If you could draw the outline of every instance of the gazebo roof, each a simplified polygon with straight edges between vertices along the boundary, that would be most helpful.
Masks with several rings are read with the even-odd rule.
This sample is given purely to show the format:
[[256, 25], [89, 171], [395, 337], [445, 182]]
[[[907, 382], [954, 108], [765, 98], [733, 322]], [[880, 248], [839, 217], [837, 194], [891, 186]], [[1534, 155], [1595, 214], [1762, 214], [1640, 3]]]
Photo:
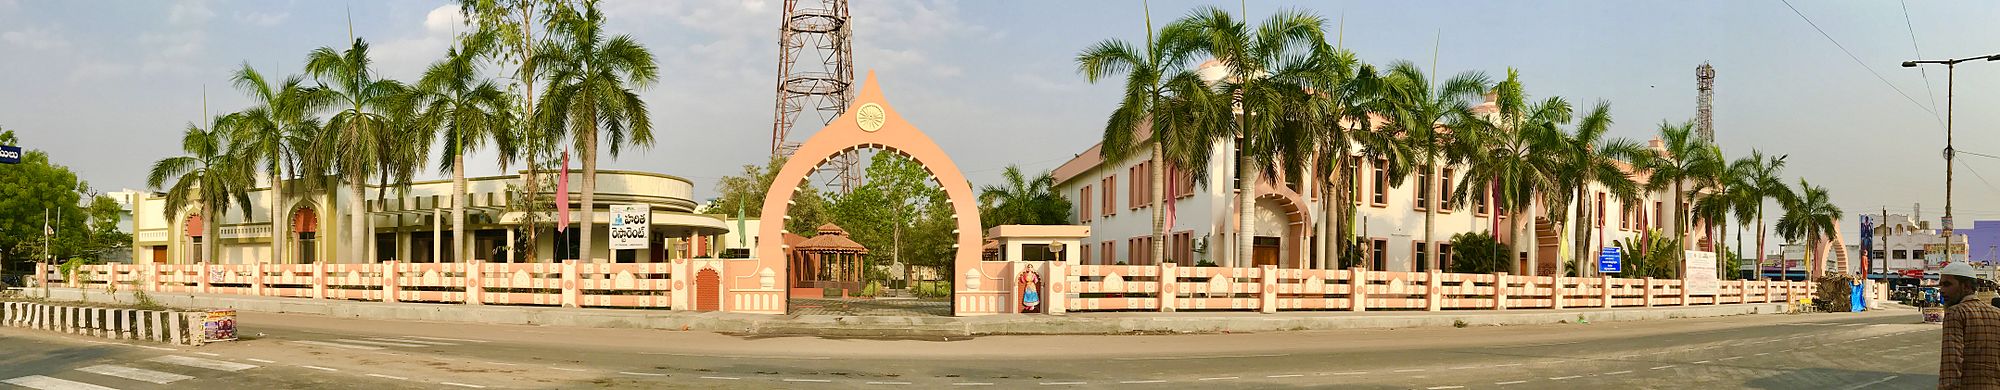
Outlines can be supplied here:
[[829, 223], [818, 227], [818, 234], [795, 245], [797, 249], [810, 251], [833, 252], [849, 252], [868, 253], [868, 249], [860, 244], [848, 238], [848, 234], [841, 228], [836, 225]]

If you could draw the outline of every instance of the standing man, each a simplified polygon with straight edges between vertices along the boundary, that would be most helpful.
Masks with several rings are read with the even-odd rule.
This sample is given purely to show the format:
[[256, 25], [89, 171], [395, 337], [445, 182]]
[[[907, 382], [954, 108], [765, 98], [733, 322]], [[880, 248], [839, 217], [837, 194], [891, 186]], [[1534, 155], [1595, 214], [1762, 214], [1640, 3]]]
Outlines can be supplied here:
[[1940, 290], [1948, 307], [1944, 320], [1939, 381], [1939, 389], [2000, 389], [2000, 309], [1973, 296], [1978, 291], [1993, 289], [1991, 283], [1978, 276], [1976, 271], [1964, 261], [1949, 263], [1940, 272]]

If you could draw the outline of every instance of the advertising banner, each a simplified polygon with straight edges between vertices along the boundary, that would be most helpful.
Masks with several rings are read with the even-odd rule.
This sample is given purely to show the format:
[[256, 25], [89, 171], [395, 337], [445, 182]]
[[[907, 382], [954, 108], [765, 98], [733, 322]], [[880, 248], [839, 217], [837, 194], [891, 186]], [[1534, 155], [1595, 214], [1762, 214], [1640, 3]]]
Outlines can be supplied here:
[[1717, 295], [1720, 284], [1716, 274], [1717, 263], [1714, 252], [1690, 251], [1685, 251], [1685, 268], [1688, 272], [1684, 276], [1685, 286], [1689, 295]]
[[609, 227], [610, 248], [615, 250], [632, 249], [648, 249], [650, 234], [650, 205], [611, 205], [609, 210], [612, 218]]
[[236, 311], [232, 309], [219, 309], [206, 311], [203, 320], [204, 340], [209, 342], [220, 341], [231, 341], [237, 339], [236, 326]]
[[20, 147], [16, 146], [0, 146], [0, 164], [18, 164], [22, 156], [22, 151]]

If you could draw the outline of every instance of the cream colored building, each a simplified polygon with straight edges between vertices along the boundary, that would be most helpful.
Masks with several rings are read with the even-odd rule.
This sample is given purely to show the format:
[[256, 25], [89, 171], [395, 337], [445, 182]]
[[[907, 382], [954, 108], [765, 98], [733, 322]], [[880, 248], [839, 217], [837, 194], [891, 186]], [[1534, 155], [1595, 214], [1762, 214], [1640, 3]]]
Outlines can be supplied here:
[[[162, 193], [145, 194], [133, 203], [133, 262], [182, 264], [201, 262], [201, 245], [221, 244], [215, 264], [292, 263], [456, 262], [458, 250], [453, 249], [451, 180], [413, 182], [406, 191], [366, 187], [366, 219], [374, 236], [371, 245], [359, 246], [350, 243], [353, 214], [347, 211], [349, 191], [344, 186], [317, 194], [285, 196], [280, 203], [287, 221], [274, 233], [268, 185], [249, 190], [250, 210], [233, 209], [221, 214], [215, 239], [205, 238], [198, 206], [167, 213]], [[496, 262], [548, 262], [561, 259], [586, 259], [591, 262], [658, 262], [687, 256], [693, 238], [721, 235], [731, 229], [723, 215], [694, 214], [693, 182], [676, 176], [644, 172], [599, 170], [592, 254], [586, 258], [577, 252], [581, 172], [570, 172], [571, 222], [561, 234], [550, 228], [556, 220], [554, 210], [540, 210], [532, 217], [513, 202], [521, 186], [519, 175], [468, 178], [465, 199], [468, 260]], [[640, 204], [651, 206], [650, 249], [613, 251], [609, 249], [609, 205]], [[542, 220], [532, 256], [525, 252], [527, 235], [523, 227], [531, 220]], [[275, 237], [282, 245], [279, 253], [273, 255], [271, 244]], [[543, 197], [553, 197], [545, 187]]]

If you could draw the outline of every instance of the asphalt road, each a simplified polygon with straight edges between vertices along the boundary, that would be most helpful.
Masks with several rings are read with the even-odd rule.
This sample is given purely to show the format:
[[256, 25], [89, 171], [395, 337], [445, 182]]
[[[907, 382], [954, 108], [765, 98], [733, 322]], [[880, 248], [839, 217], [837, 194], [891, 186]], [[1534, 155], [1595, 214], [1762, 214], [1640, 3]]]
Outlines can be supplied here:
[[[628, 329], [595, 329], [364, 320], [245, 312], [239, 318], [240, 332], [254, 339], [192, 347], [112, 343], [11, 328], [0, 329], [0, 383], [37, 376], [120, 389], [203, 387], [252, 388], [929, 388], [984, 386], [1011, 388], [1325, 388], [1437, 389], [1510, 388], [1832, 389], [1935, 388], [1939, 327], [1917, 323], [1914, 310], [1888, 312], [1747, 316], [1638, 322], [1525, 326], [1194, 335], [1098, 336], [1001, 336], [930, 340], [877, 340], [798, 337], [756, 338], [707, 333]], [[232, 371], [215, 369], [215, 361], [253, 367]], [[163, 384], [129, 378], [185, 378]], [[165, 377], [117, 367], [171, 374]]]

